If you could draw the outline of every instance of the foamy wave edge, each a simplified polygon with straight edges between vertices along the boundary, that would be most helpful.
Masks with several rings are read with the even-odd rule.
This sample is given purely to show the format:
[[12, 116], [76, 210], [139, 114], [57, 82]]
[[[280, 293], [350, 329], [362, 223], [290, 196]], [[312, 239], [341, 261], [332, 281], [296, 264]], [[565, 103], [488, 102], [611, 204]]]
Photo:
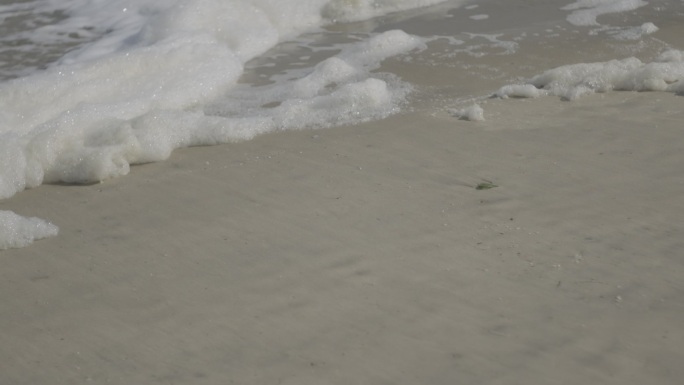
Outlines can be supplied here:
[[[52, 182], [89, 183], [128, 174], [130, 165], [165, 160], [175, 148], [234, 142], [277, 130], [332, 126], [382, 118], [397, 111], [397, 105], [410, 88], [395, 79], [371, 77], [370, 72], [382, 59], [423, 46], [423, 41], [399, 31], [390, 31], [368, 40], [359, 52], [344, 52], [319, 64], [310, 75], [276, 91], [283, 93], [277, 107], [253, 116], [208, 115], [201, 107], [209, 101], [214, 101], [235, 85], [247, 61], [261, 54], [279, 42], [334, 21], [323, 8], [327, 5], [346, 15], [341, 21], [357, 20], [438, 3], [445, 0], [412, 0], [389, 2], [308, 0], [284, 4], [269, 0], [237, 1], [202, 0], [190, 4], [179, 1], [138, 1], [126, 0], [104, 3], [70, 0], [63, 3], [65, 12], [71, 14], [73, 23], [84, 23], [84, 18], [106, 30], [99, 39], [66, 55], [54, 66], [43, 72], [6, 82], [0, 90], [0, 198], [7, 198], [25, 189]], [[10, 211], [0, 214], [0, 238], [0, 248], [23, 247], [37, 239], [57, 235], [58, 227], [36, 218], [22, 218]], [[327, 88], [333, 83], [337, 86], [328, 93]], [[87, 24], [75, 27], [91, 30]]]

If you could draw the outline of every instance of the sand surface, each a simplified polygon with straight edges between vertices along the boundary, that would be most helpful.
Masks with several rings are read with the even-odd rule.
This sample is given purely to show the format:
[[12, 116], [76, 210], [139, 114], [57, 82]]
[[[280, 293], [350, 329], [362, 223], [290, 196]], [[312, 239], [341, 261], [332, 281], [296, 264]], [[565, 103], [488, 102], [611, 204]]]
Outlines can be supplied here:
[[[558, 55], [521, 45], [518, 57], [490, 56], [477, 63], [484, 74], [510, 59], [510, 71], [475, 83], [457, 67], [418, 72], [402, 61], [385, 65], [419, 86], [413, 110], [379, 122], [325, 130], [274, 133], [244, 143], [179, 150], [167, 162], [134, 167], [129, 176], [89, 186], [46, 185], [0, 202], [0, 208], [57, 222], [60, 236], [0, 254], [0, 384], [506, 384], [679, 384], [684, 376], [684, 184], [683, 97], [665, 93], [609, 93], [563, 103], [559, 98], [487, 100], [484, 123], [458, 120], [444, 108], [456, 88], [475, 94], [501, 86], [514, 73], [524, 77], [570, 60], [571, 48]], [[664, 18], [657, 38], [677, 40], [683, 27]], [[443, 104], [421, 97], [443, 93]], [[490, 190], [475, 189], [484, 181], [497, 185]]]
[[[90, 186], [46, 186], [23, 193], [1, 204], [24, 215], [60, 218], [60, 235], [27, 248], [3, 252], [0, 285], [2, 296], [0, 382], [9, 384], [142, 383], [184, 384], [269, 383], [298, 384], [455, 384], [565, 384], [570, 383], [675, 384], [684, 376], [684, 315], [683, 260], [684, 183], [681, 97], [669, 94], [612, 93], [564, 103], [556, 99], [491, 101], [486, 122], [459, 121], [446, 114], [412, 112], [374, 123], [338, 129], [271, 134], [246, 143], [178, 151], [169, 162], [136, 167], [130, 176]], [[499, 187], [480, 191], [474, 187], [487, 179]]]

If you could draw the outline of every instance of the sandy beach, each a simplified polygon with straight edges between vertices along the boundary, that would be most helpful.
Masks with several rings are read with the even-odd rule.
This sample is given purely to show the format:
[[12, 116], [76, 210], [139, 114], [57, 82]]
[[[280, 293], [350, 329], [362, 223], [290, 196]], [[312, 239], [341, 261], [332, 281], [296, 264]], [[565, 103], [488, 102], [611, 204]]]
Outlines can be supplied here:
[[[506, 83], [512, 73], [529, 76], [569, 60], [561, 55], [546, 55], [543, 48], [521, 47], [518, 57], [496, 56], [476, 60], [517, 61], [509, 73], [470, 81], [454, 67], [420, 71], [421, 62], [388, 61], [385, 66], [417, 86], [414, 108], [384, 120], [339, 128], [270, 133], [247, 142], [177, 150], [167, 162], [134, 166], [129, 176], [87, 186], [45, 185], [0, 202], [0, 209], [59, 221], [59, 236], [37, 242], [28, 248], [1, 251], [0, 384], [474, 384], [678, 384], [684, 376], [684, 259], [684, 186], [683, 97], [670, 93], [615, 92], [591, 95], [569, 102], [557, 98], [485, 100], [485, 122], [456, 119], [447, 109], [451, 90], [460, 87], [484, 96]], [[664, 19], [657, 37], [672, 44], [683, 28]], [[423, 96], [429, 93], [443, 95], [441, 103]]]

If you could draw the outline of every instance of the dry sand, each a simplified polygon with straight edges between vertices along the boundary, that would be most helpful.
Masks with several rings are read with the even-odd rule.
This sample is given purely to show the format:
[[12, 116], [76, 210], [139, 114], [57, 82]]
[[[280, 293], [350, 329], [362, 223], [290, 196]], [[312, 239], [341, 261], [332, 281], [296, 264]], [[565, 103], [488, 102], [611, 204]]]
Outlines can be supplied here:
[[[610, 93], [564, 103], [556, 98], [532, 100], [490, 100], [484, 105], [486, 122], [463, 122], [418, 97], [415, 110], [378, 122], [326, 130], [269, 134], [245, 143], [177, 151], [168, 162], [134, 167], [130, 176], [90, 186], [42, 186], [1, 202], [0, 208], [54, 220], [60, 227], [60, 235], [25, 248], [0, 252], [0, 384], [462, 384], [678, 384], [684, 376], [684, 184], [683, 97], [664, 93]], [[449, 94], [449, 88], [490, 89], [506, 76], [491, 77], [491, 84], [468, 83], [459, 68], [443, 68], [440, 77], [432, 71], [402, 73], [410, 81], [434, 88], [452, 75], [453, 85], [431, 92]], [[537, 51], [534, 62], [510, 64], [524, 77], [568, 58]], [[474, 188], [486, 180], [498, 186], [487, 191]], [[660, 37], [680, 36], [663, 27]]]

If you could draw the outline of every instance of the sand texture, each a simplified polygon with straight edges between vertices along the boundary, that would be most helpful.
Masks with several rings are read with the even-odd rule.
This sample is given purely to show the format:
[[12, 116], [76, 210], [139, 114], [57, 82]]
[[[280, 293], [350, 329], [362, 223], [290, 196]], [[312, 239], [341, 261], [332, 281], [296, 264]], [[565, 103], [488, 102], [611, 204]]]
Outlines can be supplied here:
[[[379, 122], [339, 129], [271, 134], [246, 143], [178, 151], [169, 162], [136, 167], [130, 176], [91, 186], [47, 186], [25, 192], [1, 205], [23, 214], [60, 218], [61, 235], [26, 248], [2, 252], [1, 381], [6, 384], [143, 383], [184, 384], [353, 384], [567, 384], [571, 383], [674, 384], [684, 377], [684, 315], [683, 260], [684, 182], [681, 97], [669, 94], [614, 93], [587, 97], [572, 103], [554, 99], [493, 101], [487, 104], [488, 120], [476, 123], [457, 120], [447, 114], [408, 113]], [[484, 191], [474, 188], [485, 180], [498, 186]]]

